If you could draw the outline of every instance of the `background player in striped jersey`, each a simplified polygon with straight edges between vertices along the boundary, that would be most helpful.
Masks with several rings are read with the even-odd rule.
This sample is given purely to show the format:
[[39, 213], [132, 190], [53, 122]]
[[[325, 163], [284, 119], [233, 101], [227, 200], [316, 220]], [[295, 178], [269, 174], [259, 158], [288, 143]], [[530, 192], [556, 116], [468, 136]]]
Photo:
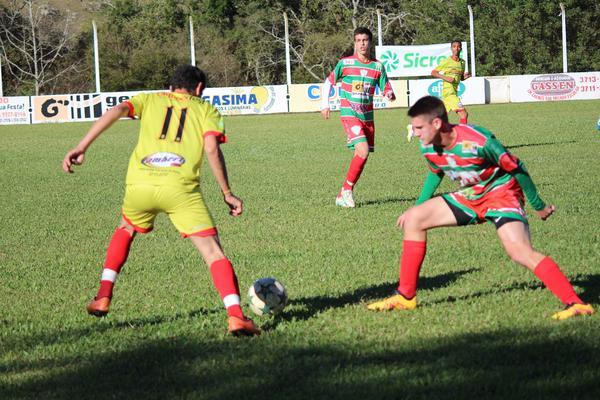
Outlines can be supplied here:
[[217, 231], [199, 190], [200, 167], [205, 152], [214, 176], [223, 193], [223, 198], [232, 216], [240, 215], [243, 210], [242, 200], [232, 193], [229, 183], [224, 158], [219, 145], [226, 141], [223, 120], [218, 111], [209, 103], [200, 98], [206, 82], [205, 74], [194, 66], [186, 65], [178, 68], [173, 75], [170, 92], [142, 94], [135, 96], [111, 109], [95, 122], [78, 146], [67, 153], [63, 161], [63, 170], [72, 173], [72, 166], [82, 164], [87, 149], [96, 138], [120, 118], [137, 116], [141, 119], [138, 143], [130, 159], [120, 225], [115, 231], [109, 244], [97, 294], [87, 307], [88, 313], [100, 317], [108, 314], [115, 281], [128, 256], [131, 243], [137, 233], [146, 233], [152, 230], [156, 216], [160, 212], [166, 213], [183, 237], [188, 237], [197, 248], [210, 269], [214, 284], [222, 299], [227, 311], [229, 332], [235, 335], [255, 335], [260, 333], [252, 321], [245, 317], [240, 306], [240, 295], [237, 279], [231, 263], [224, 254], [217, 235]]
[[336, 205], [343, 207], [355, 207], [355, 202], [353, 196], [353, 189], [363, 170], [370, 152], [374, 150], [374, 140], [375, 130], [373, 116], [373, 98], [376, 86], [382, 91], [382, 95], [393, 101], [395, 97], [393, 90], [388, 80], [383, 64], [371, 58], [372, 34], [368, 28], [360, 27], [354, 30], [354, 52], [352, 56], [341, 59], [323, 84], [322, 93], [322, 115], [327, 120], [330, 115], [329, 100], [330, 92], [335, 86], [337, 81], [341, 80], [340, 111], [342, 124], [347, 135], [347, 146], [355, 151], [342, 187], [336, 198]]
[[[420, 148], [427, 161], [430, 170], [416, 205], [408, 210], [399, 217], [396, 224], [404, 230], [403, 254], [401, 258], [399, 283], [397, 294], [381, 301], [370, 304], [368, 308], [376, 311], [417, 308], [416, 289], [418, 277], [426, 252], [427, 231], [437, 227], [476, 224], [488, 220], [495, 224], [500, 240], [511, 259], [531, 270], [566, 307], [563, 311], [553, 314], [554, 319], [564, 319], [579, 315], [591, 315], [595, 310], [579, 298], [568, 280], [553, 260], [532, 248], [527, 221], [523, 207], [523, 191], [540, 218], [544, 220], [554, 213], [555, 206], [546, 204], [539, 196], [537, 190], [522, 162], [514, 156], [488, 131], [479, 127], [449, 124], [446, 110], [442, 101], [435, 97], [427, 96], [416, 102], [408, 111], [415, 134], [420, 140]], [[461, 185], [458, 191], [431, 198], [445, 174]]]
[[460, 119], [459, 123], [463, 124], [467, 124], [468, 117], [468, 113], [458, 96], [458, 87], [461, 81], [467, 79], [472, 75], [468, 72], [465, 72], [465, 60], [460, 58], [460, 54], [463, 46], [459, 40], [453, 40], [451, 43], [451, 49], [452, 55], [444, 60], [432, 71], [431, 76], [443, 80], [442, 93], [441, 97], [447, 112], [451, 111], [455, 111], [458, 115]]

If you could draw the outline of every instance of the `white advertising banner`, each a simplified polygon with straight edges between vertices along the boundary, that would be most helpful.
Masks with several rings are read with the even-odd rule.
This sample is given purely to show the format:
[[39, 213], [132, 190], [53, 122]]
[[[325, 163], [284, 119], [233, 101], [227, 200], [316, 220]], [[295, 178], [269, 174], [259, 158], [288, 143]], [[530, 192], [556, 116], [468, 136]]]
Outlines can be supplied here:
[[30, 124], [30, 101], [28, 96], [20, 96], [18, 97], [0, 97], [0, 125], [5, 124], [7, 125], [12, 124]]
[[223, 88], [206, 88], [203, 93], [202, 98], [208, 101], [220, 111], [222, 115], [262, 114], [275, 113], [284, 113], [288, 112], [287, 94], [287, 85], [272, 85], [270, 86], [258, 86]]
[[563, 73], [535, 75], [509, 76], [510, 86], [510, 102], [557, 101], [570, 100], [593, 99], [600, 99], [600, 72], [594, 72], [572, 73]]
[[[290, 112], [313, 112], [321, 110], [321, 92], [322, 84], [296, 84], [290, 86]], [[397, 99], [393, 102], [381, 95], [381, 92], [377, 86], [373, 101], [375, 109], [390, 108], [407, 107], [408, 103], [407, 94], [407, 81], [391, 80], [390, 81]], [[329, 100], [330, 110], [339, 110], [340, 106], [340, 100], [341, 82], [331, 89]]]
[[[451, 43], [444, 43], [442, 44], [406, 46], [376, 46], [376, 58], [384, 64], [388, 77], [404, 77], [431, 76], [431, 71], [443, 60], [451, 56]], [[467, 42], [462, 42], [462, 48], [461, 57], [465, 60], [468, 71]]]
[[[475, 77], [460, 82], [458, 89], [458, 95], [464, 105], [477, 104], [485, 104], [485, 79]], [[419, 80], [409, 80], [409, 89], [410, 93], [409, 98], [409, 102], [411, 107], [419, 98], [429, 95], [441, 98], [443, 81], [439, 79], [423, 79]]]

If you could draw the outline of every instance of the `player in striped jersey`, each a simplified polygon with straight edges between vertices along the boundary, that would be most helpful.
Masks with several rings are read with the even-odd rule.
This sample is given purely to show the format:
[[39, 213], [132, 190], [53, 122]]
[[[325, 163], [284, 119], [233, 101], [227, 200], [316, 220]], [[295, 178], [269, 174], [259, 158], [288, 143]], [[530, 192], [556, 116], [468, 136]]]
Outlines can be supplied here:
[[469, 72], [465, 72], [465, 60], [460, 58], [460, 54], [462, 50], [462, 43], [458, 40], [451, 41], [451, 49], [452, 55], [440, 62], [438, 66], [432, 71], [432, 76], [443, 81], [441, 97], [447, 111], [455, 111], [459, 116], [461, 124], [467, 124], [468, 117], [468, 113], [458, 96], [458, 87], [461, 81], [467, 79], [471, 76]]
[[228, 331], [234, 335], [259, 335], [259, 331], [251, 320], [246, 318], [241, 309], [238, 282], [231, 263], [224, 254], [217, 235], [217, 231], [199, 189], [200, 169], [204, 152], [232, 216], [240, 215], [243, 210], [242, 200], [232, 193], [228, 180], [225, 162], [219, 144], [225, 142], [223, 119], [217, 110], [209, 103], [200, 98], [206, 82], [206, 75], [195, 66], [185, 65], [178, 68], [173, 75], [170, 92], [139, 94], [109, 110], [94, 124], [78, 146], [67, 153], [63, 161], [63, 171], [71, 173], [73, 165], [80, 165], [88, 148], [94, 140], [120, 118], [137, 116], [141, 120], [138, 142], [129, 162], [121, 223], [114, 233], [108, 247], [99, 289], [96, 296], [87, 306], [88, 314], [100, 317], [108, 314], [116, 279], [127, 258], [136, 233], [146, 233], [152, 231], [157, 213], [165, 212], [183, 237], [189, 237], [209, 267], [213, 282], [226, 308], [228, 319]]
[[355, 52], [352, 56], [341, 59], [325, 81], [322, 88], [322, 114], [325, 119], [330, 117], [329, 99], [331, 90], [335, 87], [337, 81], [341, 80], [340, 109], [341, 121], [347, 136], [347, 147], [355, 151], [342, 187], [336, 198], [336, 205], [343, 207], [355, 207], [353, 195], [353, 190], [363, 170], [370, 152], [374, 150], [374, 139], [375, 131], [373, 113], [373, 97], [377, 86], [384, 96], [395, 101], [395, 95], [386, 75], [385, 69], [382, 63], [369, 57], [372, 39], [372, 34], [368, 28], [360, 27], [354, 30], [354, 42]]
[[[594, 313], [592, 306], [583, 302], [575, 292], [572, 286], [553, 259], [532, 249], [527, 219], [525, 215], [523, 192], [540, 218], [544, 220], [553, 214], [555, 207], [543, 201], [522, 162], [514, 156], [488, 131], [479, 127], [450, 124], [443, 102], [435, 97], [427, 96], [416, 102], [408, 111], [416, 137], [420, 137], [420, 147], [430, 170], [416, 205], [405, 212], [397, 219], [397, 225], [404, 230], [403, 251], [400, 266], [400, 277], [396, 295], [369, 305], [369, 310], [416, 309], [416, 289], [418, 276], [425, 256], [427, 232], [435, 227], [468, 225], [490, 221], [495, 224], [499, 238], [511, 259], [531, 270], [546, 286], [549, 290], [565, 304], [565, 309], [552, 315], [554, 319], [560, 320], [579, 315], [590, 315]], [[460, 184], [458, 191], [431, 198], [445, 174]]]

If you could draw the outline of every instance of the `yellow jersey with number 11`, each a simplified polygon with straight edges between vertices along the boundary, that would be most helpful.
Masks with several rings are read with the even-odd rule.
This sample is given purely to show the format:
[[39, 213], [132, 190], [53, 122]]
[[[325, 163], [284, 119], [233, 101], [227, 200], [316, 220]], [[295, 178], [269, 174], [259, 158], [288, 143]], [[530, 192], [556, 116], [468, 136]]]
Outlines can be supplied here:
[[200, 168], [203, 156], [204, 138], [208, 135], [215, 135], [221, 143], [226, 141], [223, 118], [214, 106], [198, 97], [192, 95], [173, 92], [159, 92], [138, 94], [124, 103], [130, 108], [129, 117], [140, 117], [141, 122], [138, 142], [130, 158], [126, 184], [147, 184], [161, 186], [184, 186], [195, 187], [199, 185]]

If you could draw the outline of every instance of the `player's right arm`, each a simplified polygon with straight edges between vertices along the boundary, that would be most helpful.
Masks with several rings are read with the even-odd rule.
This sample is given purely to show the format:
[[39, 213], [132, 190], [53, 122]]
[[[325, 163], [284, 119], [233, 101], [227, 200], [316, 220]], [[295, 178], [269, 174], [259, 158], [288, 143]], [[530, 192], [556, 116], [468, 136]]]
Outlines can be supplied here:
[[443, 71], [445, 67], [446, 61], [450, 58], [445, 58], [447, 59], [442, 60], [436, 68], [432, 70], [431, 75], [435, 78], [443, 80], [449, 83], [454, 83], [454, 78], [451, 77], [443, 74], [442, 73], [441, 71]]
[[415, 205], [419, 205], [430, 199], [433, 195], [439, 186], [445, 174], [441, 171], [434, 172], [430, 169], [424, 183], [423, 187]]
[[321, 113], [324, 119], [329, 119], [330, 115], [329, 98], [330, 93], [332, 87], [335, 87], [337, 81], [342, 75], [343, 62], [340, 60], [334, 69], [326, 79], [322, 86], [321, 95]]
[[121, 118], [128, 116], [130, 113], [130, 109], [127, 103], [125, 102], [112, 108], [105, 113], [97, 120], [75, 148], [68, 151], [63, 160], [63, 170], [68, 173], [73, 173], [72, 166], [75, 165], [81, 165], [84, 161], [84, 157], [85, 153], [94, 140], [110, 127], [115, 122]]

